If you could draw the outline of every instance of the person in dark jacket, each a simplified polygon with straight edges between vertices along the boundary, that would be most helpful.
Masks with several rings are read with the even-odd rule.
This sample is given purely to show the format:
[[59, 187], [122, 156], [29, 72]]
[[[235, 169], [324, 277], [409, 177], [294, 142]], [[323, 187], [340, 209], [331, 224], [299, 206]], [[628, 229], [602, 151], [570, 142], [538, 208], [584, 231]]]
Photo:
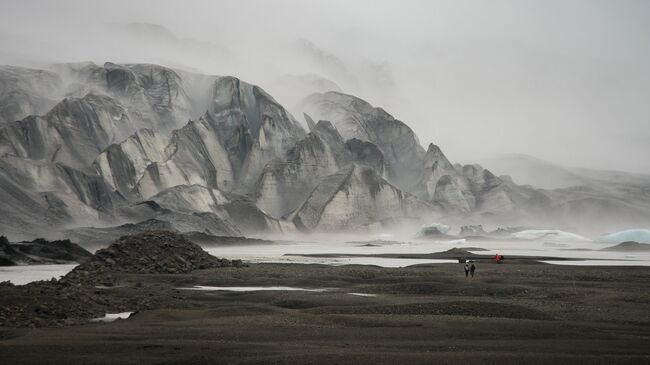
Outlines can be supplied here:
[[470, 268], [471, 277], [474, 277], [475, 272], [476, 268], [475, 264], [472, 263], [471, 267]]
[[464, 266], [465, 275], [467, 278], [470, 270], [469, 263], [466, 263]]

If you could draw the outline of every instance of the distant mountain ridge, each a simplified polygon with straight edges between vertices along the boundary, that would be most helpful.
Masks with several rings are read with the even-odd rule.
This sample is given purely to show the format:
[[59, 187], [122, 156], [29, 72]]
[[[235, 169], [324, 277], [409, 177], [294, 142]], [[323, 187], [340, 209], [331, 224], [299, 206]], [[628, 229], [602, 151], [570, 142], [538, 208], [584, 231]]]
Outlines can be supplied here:
[[536, 187], [549, 189], [564, 188], [594, 184], [605, 182], [612, 183], [616, 181], [635, 184], [650, 184], [650, 174], [645, 174], [617, 171], [562, 166], [530, 155], [511, 153], [481, 160], [480, 163], [490, 167], [498, 175], [510, 175], [516, 183], [532, 185]]

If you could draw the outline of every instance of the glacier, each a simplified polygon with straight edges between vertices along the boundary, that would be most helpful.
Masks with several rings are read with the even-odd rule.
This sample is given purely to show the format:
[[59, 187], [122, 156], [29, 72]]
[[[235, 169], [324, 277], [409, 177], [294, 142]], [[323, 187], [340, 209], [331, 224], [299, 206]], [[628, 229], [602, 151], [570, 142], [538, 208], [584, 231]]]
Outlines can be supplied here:
[[[231, 76], [202, 75], [151, 64], [84, 63], [61, 63], [40, 69], [0, 66], [0, 204], [0, 233], [20, 239], [62, 236], [91, 239], [101, 233], [111, 236], [153, 227], [165, 227], [183, 232], [219, 235], [250, 235], [352, 231], [376, 232], [413, 231], [423, 223], [442, 220], [460, 227], [468, 225], [538, 227], [575, 227], [577, 233], [593, 236], [646, 224], [650, 219], [650, 200], [639, 182], [621, 184], [621, 189], [595, 186], [548, 190], [514, 183], [508, 176], [498, 176], [481, 165], [452, 163], [435, 143], [429, 143], [426, 151], [409, 125], [357, 96], [326, 88], [305, 96], [293, 110], [305, 121], [296, 118], [263, 88]], [[579, 240], [585, 237], [548, 232], [529, 233], [533, 238]]]

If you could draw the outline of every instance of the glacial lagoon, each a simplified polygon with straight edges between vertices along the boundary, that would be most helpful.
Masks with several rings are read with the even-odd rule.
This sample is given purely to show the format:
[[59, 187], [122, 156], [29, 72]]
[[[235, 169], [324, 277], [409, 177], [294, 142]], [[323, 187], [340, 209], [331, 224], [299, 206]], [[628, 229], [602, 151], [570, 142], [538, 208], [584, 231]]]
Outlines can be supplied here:
[[[357, 239], [324, 237], [315, 237], [311, 240], [280, 241], [275, 243], [217, 246], [204, 247], [212, 255], [232, 259], [241, 259], [249, 263], [278, 263], [339, 265], [374, 265], [384, 267], [401, 267], [424, 264], [455, 264], [456, 260], [408, 258], [396, 258], [365, 256], [350, 257], [345, 255], [418, 254], [422, 254], [446, 251], [455, 247], [479, 254], [493, 255], [497, 253], [507, 256], [541, 256], [562, 258], [571, 260], [544, 260], [545, 263], [563, 265], [620, 266], [650, 266], [650, 252], [623, 252], [601, 251], [612, 244], [587, 241], [546, 242], [542, 240], [514, 241], [504, 240], [469, 241], [463, 239], [447, 240], [413, 240], [384, 236], [366, 237], [366, 241]], [[73, 269], [77, 265], [33, 265], [27, 266], [0, 267], [0, 282], [8, 280], [18, 286], [34, 281], [58, 278]], [[482, 249], [473, 251], [474, 247]]]

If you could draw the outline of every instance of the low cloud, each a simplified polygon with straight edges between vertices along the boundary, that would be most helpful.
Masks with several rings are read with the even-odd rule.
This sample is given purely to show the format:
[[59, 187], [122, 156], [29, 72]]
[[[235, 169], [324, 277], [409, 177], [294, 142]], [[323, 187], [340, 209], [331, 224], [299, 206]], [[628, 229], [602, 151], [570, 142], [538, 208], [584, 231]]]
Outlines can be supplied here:
[[289, 91], [286, 86], [305, 79], [315, 92], [332, 85], [367, 100], [411, 125], [423, 143], [436, 142], [453, 161], [469, 162], [498, 154], [514, 152], [534, 155], [559, 164], [650, 173], [650, 109], [647, 104], [650, 99], [650, 3], [643, 1], [319, 1], [255, 1], [237, 2], [215, 1], [33, 1], [4, 1], [0, 6], [0, 63], [36, 67], [57, 62], [151, 62], [186, 70], [221, 75], [234, 75], [264, 87], [290, 109], [310, 86]]

